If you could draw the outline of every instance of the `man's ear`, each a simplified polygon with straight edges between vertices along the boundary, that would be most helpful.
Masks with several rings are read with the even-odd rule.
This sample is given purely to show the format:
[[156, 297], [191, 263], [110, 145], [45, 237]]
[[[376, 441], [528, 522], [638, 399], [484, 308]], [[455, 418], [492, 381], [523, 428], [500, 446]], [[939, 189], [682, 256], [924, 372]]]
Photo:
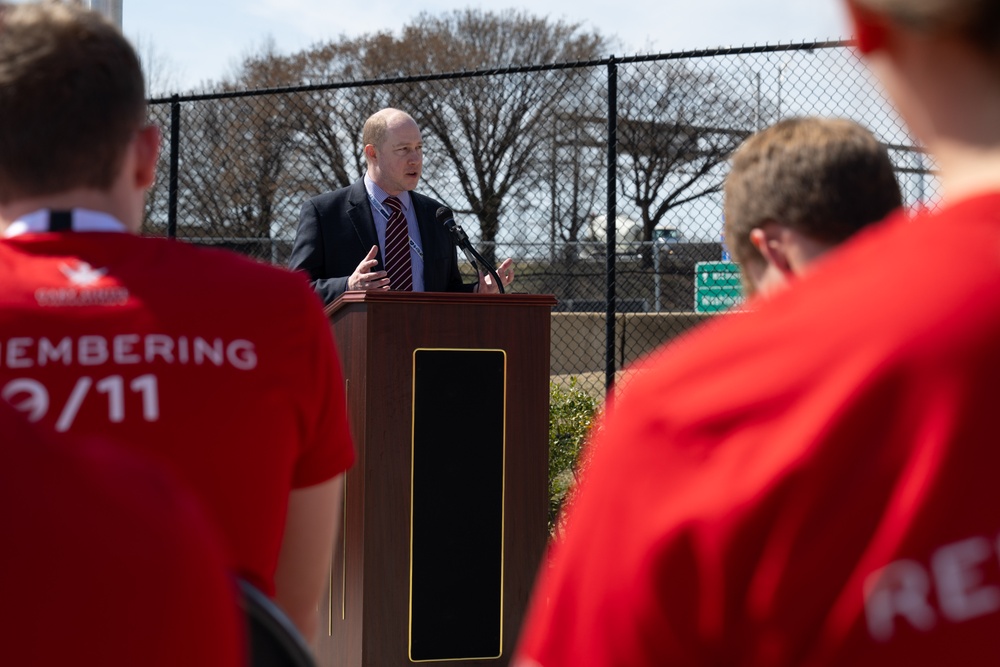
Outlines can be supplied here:
[[767, 264], [773, 267], [786, 276], [791, 276], [794, 272], [790, 264], [786, 236], [783, 232], [784, 228], [776, 223], [768, 222], [751, 230], [749, 237], [751, 243], [764, 258]]
[[847, 0], [846, 3], [851, 30], [855, 37], [856, 47], [861, 54], [866, 55], [885, 47], [887, 40], [887, 26], [883, 16], [863, 6], [859, 6], [854, 0]]
[[155, 179], [156, 170], [161, 140], [160, 129], [154, 125], [147, 125], [138, 130], [133, 146], [135, 153], [135, 185], [143, 190], [151, 187]]
[[373, 144], [366, 144], [363, 150], [364, 154], [369, 162], [376, 160], [376, 150]]

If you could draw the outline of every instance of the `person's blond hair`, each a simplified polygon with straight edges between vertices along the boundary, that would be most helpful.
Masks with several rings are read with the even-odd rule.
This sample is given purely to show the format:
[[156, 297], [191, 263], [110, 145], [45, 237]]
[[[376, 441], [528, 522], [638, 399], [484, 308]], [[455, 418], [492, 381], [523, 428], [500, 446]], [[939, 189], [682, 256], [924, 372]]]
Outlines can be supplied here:
[[0, 204], [23, 198], [42, 196], [79, 188], [108, 189], [120, 170], [126, 146], [145, 121], [144, 81], [138, 57], [119, 29], [99, 14], [74, 4], [0, 4]]
[[902, 204], [900, 192], [887, 151], [868, 130], [850, 120], [807, 117], [784, 120], [751, 136], [734, 153], [724, 187], [725, 240], [735, 260], [740, 264], [765, 261], [750, 241], [750, 231], [769, 222], [776, 222], [794, 229], [815, 240], [830, 244], [840, 243], [865, 226], [881, 219]]

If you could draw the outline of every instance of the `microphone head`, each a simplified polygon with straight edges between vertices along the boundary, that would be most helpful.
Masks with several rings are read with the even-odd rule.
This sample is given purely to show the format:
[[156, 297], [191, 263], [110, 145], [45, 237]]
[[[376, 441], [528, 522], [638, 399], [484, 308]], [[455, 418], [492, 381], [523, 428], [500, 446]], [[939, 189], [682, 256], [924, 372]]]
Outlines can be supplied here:
[[442, 223], [453, 217], [453, 212], [449, 208], [445, 206], [441, 206], [436, 210], [435, 216], [438, 221]]
[[453, 213], [449, 207], [442, 206], [437, 209], [435, 215], [436, 219], [449, 231], [453, 231], [457, 225], [453, 218]]

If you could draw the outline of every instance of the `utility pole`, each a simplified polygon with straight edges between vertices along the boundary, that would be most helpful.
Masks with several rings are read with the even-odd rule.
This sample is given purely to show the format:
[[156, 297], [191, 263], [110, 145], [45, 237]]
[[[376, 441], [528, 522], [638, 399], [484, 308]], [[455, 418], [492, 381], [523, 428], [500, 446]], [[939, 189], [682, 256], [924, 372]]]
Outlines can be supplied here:
[[123, 0], [86, 0], [85, 3], [88, 7], [102, 14], [110, 20], [120, 29], [122, 28], [122, 10]]

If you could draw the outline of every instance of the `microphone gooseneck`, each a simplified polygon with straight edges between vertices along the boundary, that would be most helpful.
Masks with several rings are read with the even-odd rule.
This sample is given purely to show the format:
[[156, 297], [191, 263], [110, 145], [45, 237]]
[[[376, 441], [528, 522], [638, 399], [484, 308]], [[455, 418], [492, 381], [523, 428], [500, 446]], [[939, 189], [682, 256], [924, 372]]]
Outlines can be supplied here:
[[451, 235], [456, 246], [462, 249], [467, 260], [479, 273], [490, 273], [501, 294], [505, 292], [504, 287], [495, 268], [474, 248], [465, 232], [454, 220], [454, 213], [447, 207], [443, 206], [438, 208], [435, 214], [436, 219], [440, 222]]

